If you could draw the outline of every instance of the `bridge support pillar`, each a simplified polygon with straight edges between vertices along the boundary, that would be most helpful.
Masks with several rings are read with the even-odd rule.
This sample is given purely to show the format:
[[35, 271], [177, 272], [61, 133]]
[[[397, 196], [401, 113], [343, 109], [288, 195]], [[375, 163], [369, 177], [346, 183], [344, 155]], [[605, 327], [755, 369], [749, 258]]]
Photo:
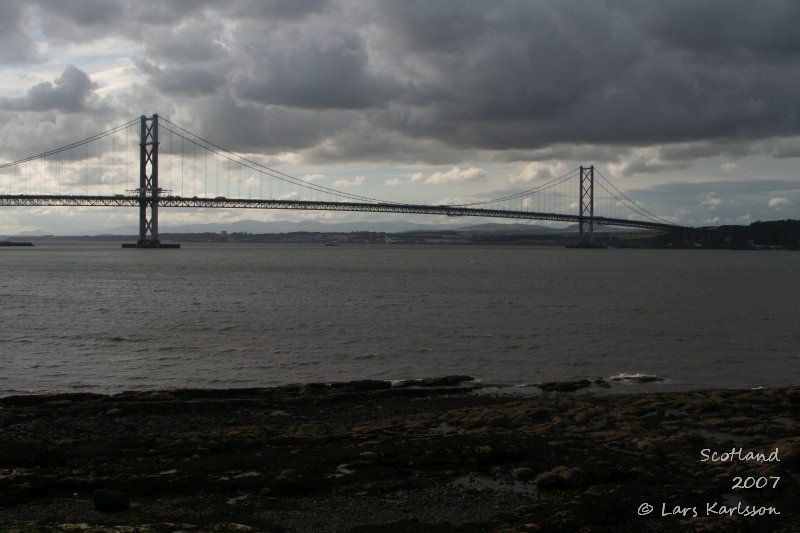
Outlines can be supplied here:
[[140, 177], [139, 198], [140, 222], [138, 247], [158, 247], [160, 243], [158, 232], [158, 203], [160, 190], [158, 184], [158, 115], [155, 114], [151, 117], [141, 116], [140, 161]]
[[604, 248], [607, 246], [593, 243], [594, 225], [594, 165], [586, 167], [580, 166], [579, 212], [579, 218], [578, 241], [576, 245], [570, 245], [567, 247], [576, 248]]
[[587, 167], [580, 166], [580, 193], [579, 204], [580, 208], [579, 217], [579, 245], [588, 246], [593, 245], [594, 219], [594, 165]]
[[124, 244], [123, 247], [149, 248], [177, 248], [181, 245], [175, 244], [165, 245], [160, 243], [158, 225], [158, 211], [161, 189], [158, 183], [158, 155], [159, 151], [158, 128], [158, 115], [154, 113], [152, 117], [141, 116], [140, 151], [140, 183], [137, 191], [139, 200], [139, 238], [136, 244]]

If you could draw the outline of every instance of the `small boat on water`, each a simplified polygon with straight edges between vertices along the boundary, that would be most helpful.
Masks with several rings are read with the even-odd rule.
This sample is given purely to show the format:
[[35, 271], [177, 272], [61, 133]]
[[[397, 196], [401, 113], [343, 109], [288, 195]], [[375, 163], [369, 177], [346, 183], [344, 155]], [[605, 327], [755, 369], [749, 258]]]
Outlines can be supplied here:
[[0, 241], [0, 246], [34, 246], [34, 244], [30, 242], [14, 241]]

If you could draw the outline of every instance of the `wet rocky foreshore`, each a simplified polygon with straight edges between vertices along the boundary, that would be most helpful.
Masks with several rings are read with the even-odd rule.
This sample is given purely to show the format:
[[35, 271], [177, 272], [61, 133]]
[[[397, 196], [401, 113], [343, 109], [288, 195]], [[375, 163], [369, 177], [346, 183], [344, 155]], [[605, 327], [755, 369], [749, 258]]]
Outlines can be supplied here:
[[537, 395], [504, 394], [462, 376], [391, 384], [383, 381], [299, 385], [257, 389], [132, 392], [114, 395], [69, 394], [0, 397], [0, 531], [571, 531], [798, 531], [800, 519], [800, 388], [623, 394], [560, 392], [584, 388], [552, 384]]

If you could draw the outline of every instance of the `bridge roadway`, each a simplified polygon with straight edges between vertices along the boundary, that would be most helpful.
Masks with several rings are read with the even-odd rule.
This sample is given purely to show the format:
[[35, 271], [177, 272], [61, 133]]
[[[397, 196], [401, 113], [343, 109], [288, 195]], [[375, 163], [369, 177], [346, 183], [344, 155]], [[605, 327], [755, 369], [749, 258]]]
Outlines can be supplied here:
[[[159, 207], [178, 208], [225, 208], [276, 209], [371, 212], [419, 214], [454, 216], [486, 217], [530, 220], [544, 220], [576, 223], [580, 223], [580, 217], [576, 215], [537, 212], [490, 209], [442, 205], [426, 205], [393, 203], [301, 201], [297, 200], [270, 200], [186, 197], [174, 196], [161, 196], [158, 200]], [[85, 206], [140, 207], [140, 197], [127, 195], [98, 196], [86, 195], [0, 195], [0, 207], [45, 206], [63, 206], [72, 207]], [[594, 216], [594, 223], [599, 225], [620, 226], [669, 231], [673, 230], [688, 229], [683, 226], [652, 222]]]

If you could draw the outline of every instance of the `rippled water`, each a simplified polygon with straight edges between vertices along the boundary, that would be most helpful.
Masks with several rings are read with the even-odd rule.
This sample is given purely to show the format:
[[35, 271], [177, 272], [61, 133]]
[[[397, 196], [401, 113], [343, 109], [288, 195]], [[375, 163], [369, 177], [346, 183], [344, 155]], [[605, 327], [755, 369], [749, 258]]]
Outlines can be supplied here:
[[648, 385], [651, 390], [716, 386], [749, 387], [797, 384], [800, 367], [798, 317], [800, 254], [789, 252], [615, 250], [509, 247], [342, 246], [189, 244], [180, 250], [129, 250], [107, 243], [0, 249], [0, 394], [35, 391], [111, 391], [176, 387], [264, 386], [284, 383], [371, 378], [396, 379], [467, 373], [488, 382], [515, 384], [640, 372], [666, 377], [668, 382]]

